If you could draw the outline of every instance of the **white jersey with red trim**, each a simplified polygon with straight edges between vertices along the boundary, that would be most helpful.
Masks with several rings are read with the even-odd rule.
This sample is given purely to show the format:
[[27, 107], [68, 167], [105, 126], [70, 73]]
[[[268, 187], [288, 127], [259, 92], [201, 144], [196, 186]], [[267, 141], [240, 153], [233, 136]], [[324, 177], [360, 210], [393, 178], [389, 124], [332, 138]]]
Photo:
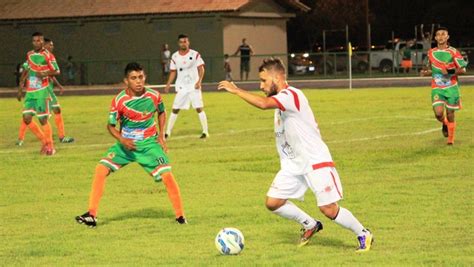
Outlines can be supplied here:
[[275, 109], [275, 129], [276, 145], [281, 161], [281, 169], [290, 172], [295, 175], [300, 175], [305, 174], [319, 167], [333, 164], [331, 155], [327, 146], [322, 139], [318, 125], [315, 120], [314, 115], [307, 99], [301, 90], [289, 86], [282, 90], [276, 95], [271, 97], [278, 103], [279, 109]]
[[205, 64], [201, 56], [197, 51], [190, 49], [186, 54], [182, 55], [178, 51], [173, 54], [171, 58], [170, 70], [176, 70], [177, 74], [175, 85], [176, 91], [190, 91], [195, 90], [195, 85], [199, 79], [198, 67]]

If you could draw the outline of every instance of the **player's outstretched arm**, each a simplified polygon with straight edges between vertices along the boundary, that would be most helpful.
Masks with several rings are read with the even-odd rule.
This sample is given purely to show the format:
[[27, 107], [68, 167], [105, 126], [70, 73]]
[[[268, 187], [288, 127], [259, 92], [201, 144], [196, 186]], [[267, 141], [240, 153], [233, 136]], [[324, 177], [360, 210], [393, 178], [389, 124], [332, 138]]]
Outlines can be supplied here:
[[225, 81], [221, 81], [218, 86], [218, 90], [225, 90], [233, 94], [235, 94], [250, 104], [258, 108], [263, 109], [273, 109], [278, 108], [278, 104], [277, 103], [274, 99], [270, 97], [266, 97], [250, 93], [242, 89], [237, 87], [233, 82]]
[[120, 133], [115, 127], [115, 125], [109, 124], [107, 126], [108, 132], [116, 139], [128, 150], [132, 151], [136, 150], [136, 146], [133, 140], [131, 139], [126, 138], [122, 137]]

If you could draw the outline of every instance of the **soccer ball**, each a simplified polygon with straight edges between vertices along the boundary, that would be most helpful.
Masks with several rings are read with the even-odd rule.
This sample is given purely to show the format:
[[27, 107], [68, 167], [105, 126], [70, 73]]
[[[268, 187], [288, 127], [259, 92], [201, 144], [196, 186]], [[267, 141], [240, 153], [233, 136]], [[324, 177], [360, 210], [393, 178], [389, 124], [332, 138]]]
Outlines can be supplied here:
[[234, 228], [223, 228], [217, 235], [215, 239], [215, 244], [220, 253], [226, 255], [234, 255], [239, 254], [243, 250], [244, 246], [244, 237], [242, 233], [238, 229]]

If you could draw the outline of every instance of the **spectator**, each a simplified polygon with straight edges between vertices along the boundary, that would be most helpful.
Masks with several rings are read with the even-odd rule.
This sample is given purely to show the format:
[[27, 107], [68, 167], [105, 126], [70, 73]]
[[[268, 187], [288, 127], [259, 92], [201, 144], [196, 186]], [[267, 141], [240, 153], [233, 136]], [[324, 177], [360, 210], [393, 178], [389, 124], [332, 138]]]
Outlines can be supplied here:
[[230, 81], [232, 81], [231, 68], [230, 63], [229, 56], [230, 55], [226, 54], [224, 56], [224, 66], [225, 76], [225, 80]]
[[75, 82], [75, 73], [76, 75], [75, 65], [73, 61], [73, 57], [72, 56], [68, 56], [66, 66], [66, 76], [67, 80], [66, 84], [71, 85], [73, 85]]
[[254, 52], [251, 45], [247, 44], [246, 42], [246, 38], [242, 38], [242, 44], [238, 47], [236, 51], [233, 55], [235, 56], [240, 53], [240, 59], [241, 57], [240, 66], [240, 80], [243, 80], [243, 76], [245, 72], [245, 80], [248, 80], [248, 76], [250, 71], [250, 56], [254, 54]]
[[413, 65], [411, 57], [412, 53], [412, 50], [414, 45], [414, 41], [412, 40], [408, 40], [406, 44], [406, 46], [399, 50], [402, 57], [402, 61], [401, 66], [403, 70], [403, 72], [408, 73], [409, 73]]
[[168, 78], [170, 71], [170, 66], [171, 52], [170, 52], [168, 44], [164, 43], [162, 49], [161, 56], [162, 74], [163, 82], [165, 82], [169, 79]]

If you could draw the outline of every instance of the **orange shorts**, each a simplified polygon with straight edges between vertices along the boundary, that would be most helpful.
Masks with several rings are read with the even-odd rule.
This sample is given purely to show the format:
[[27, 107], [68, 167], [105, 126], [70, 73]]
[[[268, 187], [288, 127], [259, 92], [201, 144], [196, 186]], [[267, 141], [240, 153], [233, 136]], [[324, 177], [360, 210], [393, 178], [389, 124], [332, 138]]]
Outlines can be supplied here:
[[411, 60], [402, 60], [401, 66], [406, 69], [407, 68], [412, 68], [413, 65]]

